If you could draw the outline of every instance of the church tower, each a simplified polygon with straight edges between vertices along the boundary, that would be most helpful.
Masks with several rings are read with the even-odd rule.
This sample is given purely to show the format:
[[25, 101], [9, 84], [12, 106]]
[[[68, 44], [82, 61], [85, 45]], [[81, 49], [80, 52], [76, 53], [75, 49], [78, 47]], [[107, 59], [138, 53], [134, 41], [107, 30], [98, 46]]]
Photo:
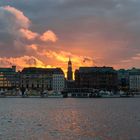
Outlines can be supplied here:
[[70, 58], [69, 57], [68, 65], [67, 78], [67, 80], [73, 80], [73, 76], [72, 67], [72, 63]]

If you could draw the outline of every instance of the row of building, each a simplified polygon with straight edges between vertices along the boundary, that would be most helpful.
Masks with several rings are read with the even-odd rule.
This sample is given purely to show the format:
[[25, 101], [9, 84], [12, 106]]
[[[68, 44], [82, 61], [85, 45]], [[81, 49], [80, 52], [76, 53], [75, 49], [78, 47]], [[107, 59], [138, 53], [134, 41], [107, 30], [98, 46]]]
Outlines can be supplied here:
[[62, 91], [65, 87], [65, 78], [64, 73], [61, 68], [34, 68], [36, 67], [25, 68], [20, 72], [16, 72], [16, 67], [14, 66], [11, 67], [13, 68], [0, 68], [0, 89], [7, 89], [24, 88], [38, 90], [47, 90]]
[[115, 91], [121, 90], [124, 91], [136, 91], [134, 92], [140, 91], [140, 69], [133, 68], [129, 70], [122, 69], [118, 70], [115, 70], [111, 67], [80, 67], [78, 71], [77, 69], [75, 72], [75, 87], [86, 88], [92, 88], [104, 90]]
[[63, 91], [65, 87], [66, 88], [91, 88], [103, 90], [115, 91], [120, 90], [127, 91], [131, 90], [132, 91], [140, 91], [140, 69], [135, 69], [135, 68], [128, 70], [123, 69], [117, 70], [115, 70], [111, 67], [80, 67], [79, 69], [75, 70], [75, 80], [73, 80], [73, 79], [72, 63], [70, 59], [68, 63], [67, 80], [65, 77], [64, 73], [61, 68], [37, 68], [33, 67], [25, 68], [21, 71], [17, 72], [16, 70], [16, 66], [12, 66], [12, 68], [0, 68], [0, 88], [1, 90], [6, 89], [25, 88], [39, 90], [44, 90]]
[[125, 91], [140, 91], [140, 69], [133, 68], [128, 70], [123, 69], [117, 70], [113, 69], [113, 67], [81, 67], [77, 70], [75, 70], [75, 81], [73, 81], [72, 72], [72, 64], [70, 60], [69, 59], [68, 66], [68, 70], [67, 75], [68, 79], [67, 84], [68, 88], [92, 88], [102, 90], [116, 91], [120, 90]]

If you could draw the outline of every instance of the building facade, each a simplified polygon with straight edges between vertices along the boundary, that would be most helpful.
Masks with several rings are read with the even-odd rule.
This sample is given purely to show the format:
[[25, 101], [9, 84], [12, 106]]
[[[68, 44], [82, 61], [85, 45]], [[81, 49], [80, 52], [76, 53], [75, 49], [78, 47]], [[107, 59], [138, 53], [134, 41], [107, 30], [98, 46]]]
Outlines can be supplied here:
[[78, 71], [77, 69], [75, 72], [75, 84], [77, 88], [92, 88], [102, 90], [117, 90], [118, 84], [117, 72], [111, 67], [80, 67]]
[[129, 70], [121, 69], [117, 71], [118, 75], [118, 89], [122, 91], [128, 91], [129, 89]]
[[12, 68], [0, 68], [0, 88], [1, 90], [10, 89], [14, 89], [19, 87], [19, 74], [20, 73], [16, 72], [16, 66], [12, 66]]
[[137, 69], [133, 68], [133, 69], [129, 71], [129, 83], [130, 91], [134, 91], [139, 92], [140, 90], [140, 69]]
[[42, 90], [51, 90], [60, 91], [64, 88], [65, 84], [64, 75], [63, 71], [59, 68], [34, 68], [30, 67], [32, 68], [25, 68], [21, 71], [20, 78], [20, 84], [21, 88], [35, 89]]
[[51, 78], [52, 78], [51, 74], [44, 70], [45, 69], [40, 68], [36, 68], [30, 67], [32, 68], [25, 68], [21, 71], [20, 76], [20, 87], [22, 87], [32, 89], [46, 89], [51, 88], [49, 89], [53, 88], [51, 86]]
[[53, 90], [59, 92], [63, 91], [63, 90], [65, 87], [65, 79], [63, 71], [59, 68], [58, 68], [54, 70], [53, 73], [52, 86]]

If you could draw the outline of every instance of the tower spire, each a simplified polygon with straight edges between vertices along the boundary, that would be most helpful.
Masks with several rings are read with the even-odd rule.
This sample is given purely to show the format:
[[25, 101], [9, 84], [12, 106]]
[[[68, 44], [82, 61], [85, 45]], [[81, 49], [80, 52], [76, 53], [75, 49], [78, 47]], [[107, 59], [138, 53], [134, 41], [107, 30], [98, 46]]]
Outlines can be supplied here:
[[69, 55], [69, 61], [71, 61], [71, 57]]
[[68, 67], [67, 76], [67, 80], [73, 80], [73, 75], [72, 68], [72, 64], [70, 56], [69, 55]]

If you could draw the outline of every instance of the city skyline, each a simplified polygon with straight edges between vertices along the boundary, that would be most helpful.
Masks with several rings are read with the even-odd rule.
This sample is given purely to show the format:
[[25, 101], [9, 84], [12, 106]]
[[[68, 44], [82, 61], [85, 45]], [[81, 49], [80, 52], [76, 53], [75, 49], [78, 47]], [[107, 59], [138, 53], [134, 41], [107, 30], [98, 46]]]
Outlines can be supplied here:
[[139, 61], [140, 59], [140, 52], [139, 29], [140, 25], [139, 16], [139, 6], [140, 2], [136, 0], [124, 0], [123, 2], [120, 0], [108, 0], [105, 2], [102, 0], [97, 0], [93, 1], [89, 0], [76, 0], [78, 1], [70, 0], [36, 0], [20, 1], [16, 0], [10, 1], [1, 0], [0, 5], [0, 50], [0, 67], [9, 67], [12, 65], [16, 65], [20, 70], [25, 67], [62, 67], [65, 74], [67, 70], [67, 63], [70, 56], [73, 64], [73, 70], [81, 66], [113, 66], [115, 69], [124, 68], [128, 69], [132, 67], [140, 67]]

